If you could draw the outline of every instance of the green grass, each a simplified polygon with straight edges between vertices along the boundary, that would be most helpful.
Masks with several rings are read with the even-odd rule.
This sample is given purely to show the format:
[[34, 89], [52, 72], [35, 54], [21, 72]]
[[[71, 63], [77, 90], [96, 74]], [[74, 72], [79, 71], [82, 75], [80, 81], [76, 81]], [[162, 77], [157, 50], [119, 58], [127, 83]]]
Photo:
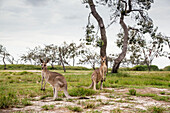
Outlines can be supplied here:
[[40, 108], [43, 108], [45, 110], [49, 110], [54, 109], [54, 105], [45, 105]]
[[165, 110], [166, 112], [166, 108], [159, 106], [152, 106], [148, 108], [148, 112], [151, 113], [164, 113]]
[[[39, 72], [32, 72], [23, 71], [19, 72], [0, 72], [0, 108], [8, 108], [17, 106], [23, 106], [30, 105], [32, 104], [28, 101], [34, 97], [40, 96], [40, 99], [44, 99], [47, 97], [53, 97], [53, 90], [51, 86], [47, 83], [46, 85], [46, 89], [45, 91], [41, 91], [41, 73]], [[124, 87], [137, 88], [151, 87], [164, 88], [170, 88], [170, 72], [168, 71], [156, 71], [152, 72], [140, 71], [126, 71], [126, 73], [122, 72], [117, 74], [108, 74], [106, 78], [106, 80], [103, 84], [104, 89], [105, 88], [120, 88]], [[91, 75], [93, 71], [89, 70], [68, 70], [67, 73], [64, 73], [63, 70], [57, 70], [57, 72], [62, 73], [65, 77], [67, 81], [68, 85], [68, 91], [71, 96], [92, 96], [103, 92], [106, 93], [114, 93], [114, 91], [106, 90], [108, 89], [94, 91], [93, 89], [83, 88], [90, 86], [91, 82]], [[150, 97], [151, 97], [156, 100], [165, 101], [169, 102], [169, 97], [166, 96], [150, 95]], [[63, 98], [63, 92], [58, 92], [58, 94], [59, 98]], [[21, 100], [25, 98], [28, 98], [25, 100]], [[138, 96], [138, 93], [136, 93], [136, 96]], [[145, 96], [149, 96], [149, 95], [142, 95]]]
[[134, 95], [135, 97], [136, 93], [136, 90], [134, 89], [130, 89], [129, 92], [130, 95]]
[[84, 110], [80, 107], [76, 106], [72, 107], [74, 106], [67, 106], [65, 107], [72, 111], [77, 112], [82, 112]]

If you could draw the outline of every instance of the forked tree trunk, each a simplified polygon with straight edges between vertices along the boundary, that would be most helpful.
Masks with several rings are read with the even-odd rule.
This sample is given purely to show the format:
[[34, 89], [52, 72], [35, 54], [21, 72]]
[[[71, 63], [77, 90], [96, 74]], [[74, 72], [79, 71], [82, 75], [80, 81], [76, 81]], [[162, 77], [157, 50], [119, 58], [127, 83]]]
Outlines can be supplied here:
[[128, 29], [125, 23], [124, 22], [124, 15], [121, 15], [120, 22], [121, 25], [124, 31], [124, 36], [123, 47], [122, 51], [118, 57], [118, 59], [117, 57], [114, 61], [114, 63], [111, 73], [117, 73], [119, 68], [120, 64], [125, 57], [126, 56], [128, 41]]
[[95, 6], [93, 2], [93, 0], [88, 0], [88, 3], [90, 7], [91, 11], [92, 14], [97, 21], [100, 28], [101, 39], [104, 43], [101, 48], [100, 50], [100, 54], [102, 57], [106, 56], [106, 50], [107, 44], [107, 40], [105, 28], [103, 20], [96, 10]]

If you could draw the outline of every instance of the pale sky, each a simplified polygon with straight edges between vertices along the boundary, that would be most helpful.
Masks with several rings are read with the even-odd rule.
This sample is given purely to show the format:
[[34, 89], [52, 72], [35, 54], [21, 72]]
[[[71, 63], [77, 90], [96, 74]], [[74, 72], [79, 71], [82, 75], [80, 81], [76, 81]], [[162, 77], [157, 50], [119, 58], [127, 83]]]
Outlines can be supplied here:
[[[69, 43], [74, 42], [79, 43], [79, 39], [85, 37], [85, 31], [84, 27], [86, 26], [87, 22], [87, 17], [89, 13], [89, 9], [85, 8], [85, 5], [81, 4], [81, 0], [0, 0], [0, 44], [2, 44], [12, 56], [17, 59], [29, 49], [26, 48], [33, 48], [40, 45], [41, 46], [50, 44], [61, 45], [65, 41]], [[155, 2], [152, 6], [151, 10], [149, 12], [150, 17], [154, 20], [154, 25], [159, 27], [158, 30], [167, 36], [170, 36], [170, 32], [169, 28], [170, 22], [169, 23], [170, 17], [170, 0], [155, 0]], [[119, 53], [120, 51], [116, 46], [115, 42], [116, 38], [116, 34], [119, 32], [120, 26], [119, 24], [114, 24], [106, 30], [107, 34], [108, 42], [107, 54], [114, 53]], [[158, 65], [160, 69], [166, 66], [170, 64], [170, 60], [167, 58], [158, 58], [153, 61], [153, 65]], [[106, 9], [98, 7], [97, 8], [100, 14], [103, 17], [106, 27], [109, 23], [109, 9]]]

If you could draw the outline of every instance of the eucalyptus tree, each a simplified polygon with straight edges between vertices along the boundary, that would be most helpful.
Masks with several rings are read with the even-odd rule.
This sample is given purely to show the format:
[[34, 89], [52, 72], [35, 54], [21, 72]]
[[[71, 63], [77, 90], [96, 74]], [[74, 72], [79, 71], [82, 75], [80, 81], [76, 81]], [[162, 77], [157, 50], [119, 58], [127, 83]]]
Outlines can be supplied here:
[[[140, 64], [144, 65], [145, 63], [147, 66], [149, 71], [150, 71], [150, 67], [152, 63], [153, 60], [157, 57], [163, 57], [161, 56], [168, 57], [170, 55], [169, 51], [166, 51], [165, 48], [170, 48], [170, 37], [162, 35], [162, 33], [158, 32], [158, 27], [157, 27], [147, 32], [141, 28], [140, 30], [136, 29], [131, 30], [129, 31], [129, 35], [128, 46], [129, 44], [128, 51], [129, 55], [130, 53], [130, 57], [129, 61], [133, 64], [136, 65]], [[122, 39], [123, 33], [119, 33], [119, 40], [118, 38], [117, 43], [118, 47], [122, 47]], [[147, 41], [146, 39], [147, 36]]]
[[81, 43], [79, 44], [81, 45], [76, 45], [76, 43], [70, 43], [68, 46], [68, 57], [73, 59], [73, 67], [75, 64], [75, 58], [79, 56], [80, 54], [80, 50], [79, 49], [85, 46]]
[[[86, 40], [88, 45], [89, 43], [90, 42], [94, 42], [92, 41], [96, 40], [94, 41], [98, 43], [96, 45], [100, 47], [100, 56], [105, 57], [103, 56], [107, 56], [106, 52], [107, 44], [107, 40], [105, 26], [103, 20], [103, 19], [97, 11], [96, 9], [95, 2], [94, 4], [93, 0], [83, 0], [83, 3], [87, 3], [88, 4], [87, 8], [89, 5], [91, 12], [89, 13], [88, 22], [88, 23], [86, 27]], [[96, 35], [94, 35], [95, 31], [94, 30], [94, 25], [90, 23], [90, 17], [91, 13], [96, 20], [98, 24], [100, 31], [100, 37]]]
[[21, 60], [25, 62], [25, 63], [29, 61], [32, 65], [34, 61], [34, 65], [36, 65], [40, 64], [40, 59], [43, 59], [44, 61], [48, 59], [51, 61], [49, 62], [51, 65], [53, 69], [54, 67], [54, 63], [56, 63], [59, 58], [57, 57], [58, 49], [57, 49], [58, 47], [52, 44], [50, 45], [45, 45], [45, 47], [43, 48], [39, 46], [34, 47], [36, 48], [30, 49], [28, 50], [26, 54], [24, 54], [21, 56]]
[[2, 46], [4, 45], [0, 45], [0, 59], [1, 57], [4, 64], [4, 70], [6, 70], [6, 60], [9, 60], [9, 57], [10, 55], [7, 51], [5, 47]]
[[59, 60], [58, 60], [60, 65], [64, 66], [63, 67], [64, 72], [66, 72], [65, 64], [68, 65], [69, 65], [68, 61], [67, 60], [69, 56], [69, 45], [65, 42], [61, 45], [60, 46], [58, 49], [59, 52], [58, 57], [59, 55]]
[[97, 52], [90, 50], [92, 49], [86, 48], [83, 49], [85, 50], [81, 50], [81, 59], [79, 59], [79, 63], [77, 64], [90, 64], [93, 69], [95, 70], [95, 66], [98, 64], [100, 64], [99, 58], [100, 60], [100, 56]]
[[[95, 0], [96, 3], [96, 4], [101, 5], [103, 5], [110, 8], [111, 17], [110, 15], [110, 17], [111, 21], [109, 26], [118, 20], [122, 28], [124, 33], [123, 36], [123, 42], [122, 51], [119, 55], [114, 61], [114, 64], [112, 68], [112, 73], [117, 73], [118, 67], [119, 69], [120, 64], [125, 57], [126, 55], [128, 43], [128, 30], [131, 29], [135, 29], [132, 27], [136, 26], [143, 26], [143, 30], [144, 28], [148, 33], [149, 29], [152, 29], [152, 20], [148, 15], [148, 11], [151, 7], [152, 2], [153, 4], [153, 0]], [[105, 29], [102, 19], [102, 18], [98, 13], [95, 8], [94, 2], [93, 2], [94, 0], [84, 0], [84, 3], [88, 3], [92, 12], [93, 15], [96, 19], [97, 20], [100, 27], [101, 34], [101, 38], [103, 37], [101, 28]], [[129, 17], [133, 18], [135, 22], [134, 26], [128, 26], [126, 22], [125, 24], [125, 18]], [[107, 44], [107, 42], [105, 43], [103, 39], [104, 44], [108, 45]], [[107, 47], [102, 45], [103, 49], [105, 47]], [[106, 36], [105, 39], [107, 39]], [[140, 27], [136, 27], [138, 28]], [[105, 32], [104, 33], [105, 35]]]

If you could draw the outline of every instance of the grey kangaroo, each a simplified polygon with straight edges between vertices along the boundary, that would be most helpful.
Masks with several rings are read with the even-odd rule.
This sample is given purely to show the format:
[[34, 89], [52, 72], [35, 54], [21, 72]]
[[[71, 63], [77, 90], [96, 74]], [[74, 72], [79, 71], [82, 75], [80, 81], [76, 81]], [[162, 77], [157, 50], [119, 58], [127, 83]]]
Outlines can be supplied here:
[[[42, 77], [41, 90], [45, 90], [45, 88], [46, 82], [50, 83], [52, 85], [53, 89], [53, 95], [54, 93], [53, 99], [56, 100], [54, 99], [58, 98], [58, 92], [60, 89], [64, 91], [65, 96], [68, 98], [70, 98], [70, 95], [68, 94], [67, 87], [67, 83], [65, 77], [61, 74], [56, 72], [52, 72], [48, 70], [47, 69], [47, 63], [49, 62], [49, 58], [45, 63], [41, 58], [40, 60], [42, 64]], [[45, 82], [44, 84], [44, 89], [43, 86], [43, 81]], [[45, 78], [45, 81], [44, 80]]]
[[89, 87], [90, 89], [92, 86], [95, 91], [96, 89], [96, 84], [101, 81], [100, 88], [102, 91], [103, 87], [103, 81], [105, 81], [106, 77], [107, 68], [106, 63], [106, 56], [102, 57], [101, 55], [101, 65], [99, 69], [94, 70], [94, 71], [91, 76], [92, 82], [92, 83]]

